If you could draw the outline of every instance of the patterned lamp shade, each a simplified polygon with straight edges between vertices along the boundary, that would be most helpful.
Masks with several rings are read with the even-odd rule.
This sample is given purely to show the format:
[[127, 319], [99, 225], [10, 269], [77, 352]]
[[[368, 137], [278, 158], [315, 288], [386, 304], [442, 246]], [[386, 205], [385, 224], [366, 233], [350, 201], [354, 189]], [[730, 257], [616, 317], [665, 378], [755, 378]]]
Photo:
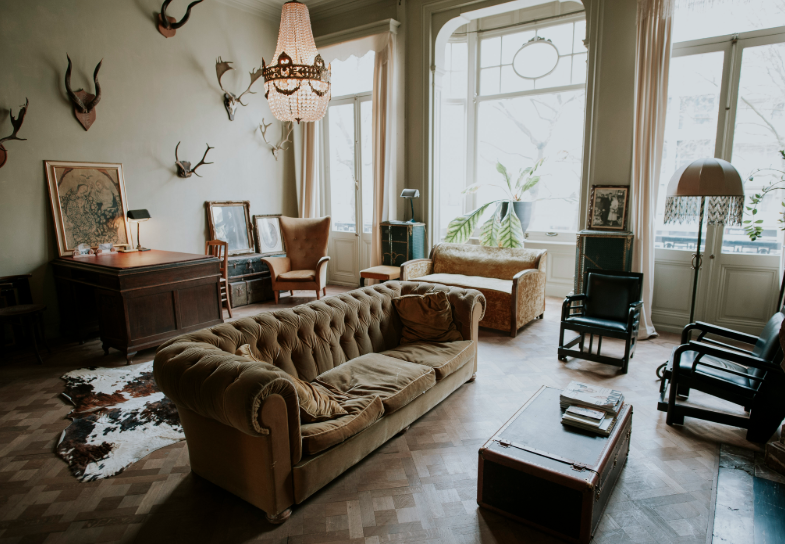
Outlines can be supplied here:
[[697, 159], [676, 171], [668, 183], [664, 223], [698, 222], [703, 214], [702, 206], [705, 197], [708, 205], [706, 213], [708, 224], [718, 224], [741, 225], [744, 206], [744, 190], [741, 178], [738, 172], [729, 162], [714, 158]]
[[272, 64], [267, 67], [263, 62], [266, 96], [273, 115], [281, 121], [318, 121], [325, 115], [330, 96], [330, 67], [325, 67], [325, 63], [317, 51], [312, 33], [308, 8], [297, 0], [292, 0], [283, 5], [278, 41]]

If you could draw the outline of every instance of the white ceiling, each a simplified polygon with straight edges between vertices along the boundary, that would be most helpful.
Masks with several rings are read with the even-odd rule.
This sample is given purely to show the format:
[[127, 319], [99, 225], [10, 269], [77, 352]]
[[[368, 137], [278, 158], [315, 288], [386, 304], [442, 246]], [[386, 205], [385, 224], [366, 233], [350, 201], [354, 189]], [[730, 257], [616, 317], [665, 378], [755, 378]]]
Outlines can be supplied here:
[[[248, 12], [279, 20], [283, 5], [287, 0], [218, 0], [224, 3]], [[326, 3], [331, 0], [299, 0], [310, 8]]]

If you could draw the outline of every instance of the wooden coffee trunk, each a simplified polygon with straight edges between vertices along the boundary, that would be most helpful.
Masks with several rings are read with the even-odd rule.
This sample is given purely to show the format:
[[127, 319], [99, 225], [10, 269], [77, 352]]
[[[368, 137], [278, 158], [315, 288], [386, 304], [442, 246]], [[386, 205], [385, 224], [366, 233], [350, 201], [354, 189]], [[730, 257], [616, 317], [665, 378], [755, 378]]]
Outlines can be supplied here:
[[478, 505], [573, 542], [588, 543], [597, 527], [627, 458], [630, 442], [632, 418], [632, 406], [624, 405], [610, 437], [603, 437], [561, 424], [560, 390], [543, 386], [479, 451]]
[[[228, 260], [228, 272], [229, 290], [232, 307], [237, 307], [266, 301], [273, 299], [271, 276], [267, 266], [262, 261], [262, 256], [256, 253], [229, 256]], [[273, 256], [286, 256], [284, 254]]]

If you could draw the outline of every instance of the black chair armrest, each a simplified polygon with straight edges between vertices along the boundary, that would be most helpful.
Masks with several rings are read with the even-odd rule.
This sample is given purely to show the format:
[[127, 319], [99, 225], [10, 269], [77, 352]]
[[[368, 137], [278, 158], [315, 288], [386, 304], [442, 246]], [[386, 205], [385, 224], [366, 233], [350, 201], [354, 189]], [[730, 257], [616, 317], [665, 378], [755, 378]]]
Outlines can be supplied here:
[[580, 306], [580, 312], [575, 314], [571, 314], [571, 310], [579, 308], [572, 308], [571, 304], [576, 301], [583, 301], [587, 300], [587, 296], [584, 294], [578, 294], [574, 295], [570, 295], [566, 296], [562, 306], [562, 311], [561, 320], [563, 321], [569, 317], [576, 315], [582, 315], [584, 310]]
[[709, 333], [753, 345], [758, 341], [758, 337], [752, 335], [703, 322], [696, 322], [687, 325], [682, 332], [682, 345], [690, 341], [690, 334], [692, 330], [697, 330], [703, 333]]
[[780, 366], [761, 358], [751, 355], [739, 353], [735, 351], [721, 348], [701, 342], [691, 341], [687, 344], [690, 350], [694, 351], [702, 355], [709, 355], [750, 367], [758, 368], [764, 370], [782, 370]]
[[634, 303], [631, 303], [629, 307], [628, 318], [628, 331], [632, 327], [637, 319], [639, 319], [641, 310], [643, 305], [643, 301], [638, 301]]
[[585, 300], [588, 298], [586, 294], [581, 293], [579, 294], [567, 295], [565, 298], [565, 302], [571, 302], [581, 300]]

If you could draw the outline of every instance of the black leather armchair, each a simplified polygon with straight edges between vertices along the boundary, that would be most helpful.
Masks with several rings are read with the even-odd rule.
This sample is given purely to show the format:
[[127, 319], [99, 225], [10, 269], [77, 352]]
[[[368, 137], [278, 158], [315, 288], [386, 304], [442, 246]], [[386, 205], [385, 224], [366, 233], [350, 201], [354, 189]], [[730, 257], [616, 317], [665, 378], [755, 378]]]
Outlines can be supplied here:
[[[781, 400], [785, 391], [785, 373], [781, 367], [782, 353], [778, 336], [785, 316], [781, 310], [770, 319], [759, 337], [701, 322], [689, 324], [682, 332], [681, 345], [675, 348], [665, 370], [660, 390], [659, 410], [667, 413], [666, 424], [684, 424], [685, 416], [748, 429], [747, 440], [754, 442], [765, 442], [775, 432], [785, 416], [785, 403]], [[722, 412], [679, 403], [678, 398], [686, 399], [692, 388], [741, 406], [750, 413], [749, 417]], [[707, 333], [749, 345], [753, 348], [746, 349], [707, 337]], [[699, 333], [695, 340], [690, 339], [694, 330]]]
[[[588, 269], [584, 281], [586, 293], [567, 296], [563, 304], [558, 353], [559, 360], [565, 361], [568, 356], [621, 367], [622, 373], [627, 373], [629, 361], [634, 355], [642, 305], [641, 295], [642, 291], [643, 274], [629, 272]], [[601, 355], [602, 337], [616, 338], [625, 340], [625, 352], [621, 359]], [[579, 335], [565, 344], [564, 335], [567, 330], [575, 331]], [[597, 352], [592, 354], [594, 335], [598, 335]], [[586, 333], [590, 336], [588, 350], [584, 350]], [[578, 350], [568, 349], [577, 344], [580, 346]]]

